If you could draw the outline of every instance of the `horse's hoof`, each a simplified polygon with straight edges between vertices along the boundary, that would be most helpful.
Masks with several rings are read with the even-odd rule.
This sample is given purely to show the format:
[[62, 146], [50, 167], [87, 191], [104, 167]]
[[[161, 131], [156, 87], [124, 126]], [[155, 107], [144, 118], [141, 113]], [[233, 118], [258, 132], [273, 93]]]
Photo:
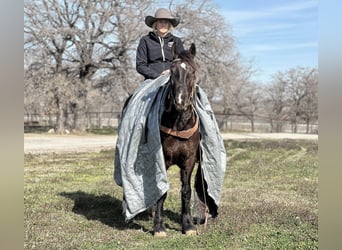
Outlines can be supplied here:
[[154, 232], [154, 237], [166, 237], [166, 232], [165, 231], [162, 231], [158, 232]]
[[184, 233], [189, 236], [193, 236], [197, 235], [197, 230], [189, 230]]

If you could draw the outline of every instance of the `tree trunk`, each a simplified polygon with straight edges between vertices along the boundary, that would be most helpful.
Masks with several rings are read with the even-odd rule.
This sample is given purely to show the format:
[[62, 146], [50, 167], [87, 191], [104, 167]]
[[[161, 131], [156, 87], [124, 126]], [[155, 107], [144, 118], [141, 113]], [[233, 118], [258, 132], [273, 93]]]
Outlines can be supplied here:
[[277, 119], [276, 126], [276, 132], [278, 133], [282, 132], [282, 122], [278, 120]]
[[87, 128], [87, 120], [86, 113], [85, 100], [79, 100], [82, 102], [78, 102], [78, 108], [76, 109], [74, 114], [75, 130], [82, 133], [85, 133]]
[[56, 124], [57, 125], [56, 129], [56, 133], [60, 134], [64, 134], [65, 130], [66, 118], [66, 109], [62, 106], [64, 105], [59, 104], [58, 107], [57, 121]]
[[309, 134], [310, 126], [310, 120], [308, 119], [306, 119], [306, 134]]
[[79, 87], [77, 95], [76, 108], [73, 110], [74, 114], [74, 130], [79, 131], [77, 132], [85, 133], [87, 128], [87, 119], [86, 115], [87, 107], [87, 92], [86, 85], [85, 81], [82, 81], [78, 83], [78, 87]]
[[250, 121], [251, 119], [251, 132], [255, 132], [254, 121], [254, 116], [252, 113], [251, 117]]
[[296, 120], [292, 122], [292, 133], [297, 133], [297, 121]]

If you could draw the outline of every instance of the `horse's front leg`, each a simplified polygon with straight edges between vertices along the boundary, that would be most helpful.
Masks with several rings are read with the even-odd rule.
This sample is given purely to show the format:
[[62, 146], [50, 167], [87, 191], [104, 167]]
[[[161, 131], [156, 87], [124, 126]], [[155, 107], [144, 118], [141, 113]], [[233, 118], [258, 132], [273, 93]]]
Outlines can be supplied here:
[[164, 237], [166, 236], [166, 232], [163, 220], [164, 202], [167, 196], [167, 193], [165, 193], [158, 201], [156, 204], [155, 208], [154, 219], [154, 226], [153, 228], [154, 236], [159, 237]]
[[193, 221], [191, 214], [190, 208], [191, 192], [191, 176], [194, 164], [193, 162], [190, 166], [190, 164], [182, 168], [181, 169], [181, 174], [182, 188], [181, 192], [182, 202], [182, 232], [186, 234], [187, 235], [196, 235], [197, 233], [196, 227], [194, 226]]

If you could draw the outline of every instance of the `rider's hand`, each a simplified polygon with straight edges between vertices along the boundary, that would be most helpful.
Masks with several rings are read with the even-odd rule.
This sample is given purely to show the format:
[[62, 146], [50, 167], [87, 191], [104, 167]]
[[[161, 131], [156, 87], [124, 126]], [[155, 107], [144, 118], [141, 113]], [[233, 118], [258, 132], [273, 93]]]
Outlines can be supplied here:
[[165, 75], [170, 73], [170, 70], [168, 69], [166, 70], [164, 70], [161, 74], [161, 75]]

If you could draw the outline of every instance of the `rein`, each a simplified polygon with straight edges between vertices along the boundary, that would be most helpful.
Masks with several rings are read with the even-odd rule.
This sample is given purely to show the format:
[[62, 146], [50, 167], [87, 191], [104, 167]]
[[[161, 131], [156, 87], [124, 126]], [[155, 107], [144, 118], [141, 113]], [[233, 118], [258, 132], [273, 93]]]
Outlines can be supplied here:
[[184, 139], [188, 139], [196, 132], [199, 127], [199, 120], [197, 115], [196, 117], [196, 121], [193, 127], [189, 129], [180, 131], [174, 130], [173, 130], [170, 128], [166, 127], [162, 125], [160, 125], [160, 131], [161, 131], [167, 134], [171, 135], [175, 137], [183, 138]]

